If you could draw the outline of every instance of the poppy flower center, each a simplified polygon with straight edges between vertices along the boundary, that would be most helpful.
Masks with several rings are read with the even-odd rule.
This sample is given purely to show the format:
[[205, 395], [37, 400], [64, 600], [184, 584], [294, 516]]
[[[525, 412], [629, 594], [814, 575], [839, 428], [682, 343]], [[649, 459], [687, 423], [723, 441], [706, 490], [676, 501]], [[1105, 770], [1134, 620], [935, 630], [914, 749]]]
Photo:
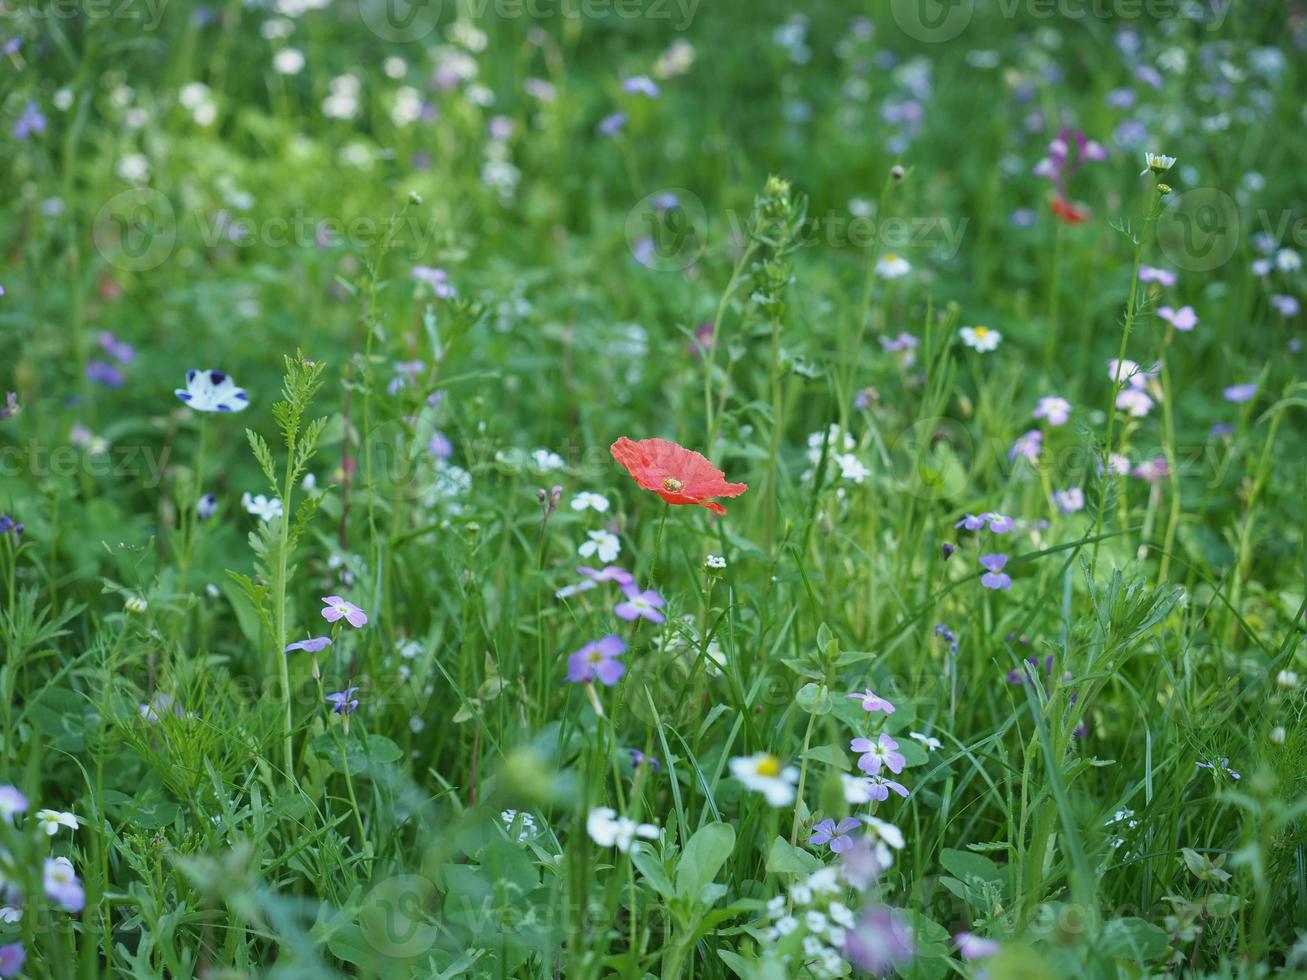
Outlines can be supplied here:
[[672, 477], [667, 477], [663, 479], [662, 484], [667, 491], [675, 493], [681, 491], [685, 485], [682, 481]]
[[761, 776], [774, 778], [780, 775], [781, 765], [779, 758], [769, 755], [761, 759], [756, 766], [756, 773]]

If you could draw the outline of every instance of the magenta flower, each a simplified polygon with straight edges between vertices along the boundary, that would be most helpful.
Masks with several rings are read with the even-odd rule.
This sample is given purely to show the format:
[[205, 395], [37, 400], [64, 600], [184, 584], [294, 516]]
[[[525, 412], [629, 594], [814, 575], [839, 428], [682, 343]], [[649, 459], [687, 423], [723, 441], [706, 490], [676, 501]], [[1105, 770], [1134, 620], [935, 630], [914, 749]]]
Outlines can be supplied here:
[[654, 590], [640, 590], [632, 583], [622, 586], [627, 600], [617, 605], [614, 610], [617, 616], [627, 621], [633, 621], [640, 617], [657, 624], [664, 623], [664, 616], [656, 610], [666, 603]]
[[813, 828], [813, 834], [808, 841], [810, 845], [818, 846], [828, 844], [833, 853], [842, 853], [853, 846], [853, 838], [849, 835], [860, 826], [860, 822], [855, 818], [849, 817], [841, 820], [838, 824], [832, 819], [826, 819], [816, 824]]
[[612, 581], [622, 586], [634, 584], [634, 578], [631, 573], [616, 565], [609, 565], [600, 570], [585, 566], [578, 566], [577, 572], [597, 583]]
[[1141, 264], [1138, 276], [1140, 282], [1155, 282], [1162, 286], [1169, 287], [1174, 285], [1178, 279], [1174, 272]]
[[852, 692], [847, 697], [860, 700], [863, 710], [869, 712], [882, 711], [888, 714], [894, 713], [896, 709], [893, 704], [875, 694], [871, 689], [867, 688], [864, 692]]
[[321, 615], [329, 622], [334, 623], [343, 618], [354, 628], [360, 628], [368, 623], [368, 616], [361, 608], [339, 596], [334, 595], [321, 598], [325, 605]]
[[862, 753], [857, 763], [858, 768], [871, 775], [878, 775], [883, 766], [895, 774], [901, 773], [906, 763], [906, 758], [898, 750], [898, 742], [886, 733], [881, 733], [876, 743], [867, 738], [856, 738], [850, 741], [850, 750]]
[[960, 954], [964, 959], [970, 960], [987, 958], [997, 954], [1001, 947], [996, 941], [975, 935], [964, 931], [953, 936]]
[[1163, 306], [1158, 309], [1158, 315], [1175, 329], [1182, 332], [1192, 331], [1199, 321], [1194, 310], [1191, 306], [1184, 306], [1177, 310], [1169, 306]]
[[320, 652], [327, 647], [332, 645], [332, 640], [326, 636], [320, 636], [299, 641], [289, 644], [285, 648], [284, 653], [288, 654], [295, 651], [301, 651], [311, 653], [316, 653]]
[[1253, 399], [1257, 392], [1257, 385], [1253, 383], [1245, 383], [1228, 387], [1223, 390], [1223, 395], [1226, 400], [1232, 403], [1245, 403]]
[[1008, 561], [1008, 555], [1001, 553], [994, 553], [982, 556], [979, 560], [981, 566], [987, 569], [987, 573], [981, 577], [981, 583], [985, 588], [999, 590], [1008, 590], [1012, 584], [1010, 576], [1003, 572], [1004, 568]]
[[568, 670], [567, 681], [575, 683], [591, 683], [597, 680], [606, 686], [613, 686], [618, 682], [625, 672], [624, 664], [617, 659], [626, 651], [626, 646], [619, 636], [610, 635], [599, 640], [587, 644], [568, 658]]
[[915, 950], [911, 929], [895, 910], [883, 906], [865, 908], [855, 928], [845, 931], [844, 954], [854, 966], [877, 976], [888, 974], [895, 967], [904, 965], [912, 960]]

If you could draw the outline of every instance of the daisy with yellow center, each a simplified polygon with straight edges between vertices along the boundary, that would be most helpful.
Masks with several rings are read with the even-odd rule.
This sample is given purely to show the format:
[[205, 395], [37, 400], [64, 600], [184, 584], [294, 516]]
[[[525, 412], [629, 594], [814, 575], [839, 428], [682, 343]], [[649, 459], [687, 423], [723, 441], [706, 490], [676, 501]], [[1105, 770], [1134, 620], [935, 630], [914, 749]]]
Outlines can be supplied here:
[[762, 793], [769, 804], [775, 807], [787, 806], [793, 802], [795, 795], [794, 785], [798, 780], [798, 770], [786, 765], [777, 756], [763, 752], [749, 756], [733, 758], [730, 763], [731, 775], [748, 789]]
[[1002, 339], [1002, 335], [997, 331], [985, 326], [965, 326], [960, 329], [959, 334], [964, 344], [980, 353], [992, 351], [997, 348]]

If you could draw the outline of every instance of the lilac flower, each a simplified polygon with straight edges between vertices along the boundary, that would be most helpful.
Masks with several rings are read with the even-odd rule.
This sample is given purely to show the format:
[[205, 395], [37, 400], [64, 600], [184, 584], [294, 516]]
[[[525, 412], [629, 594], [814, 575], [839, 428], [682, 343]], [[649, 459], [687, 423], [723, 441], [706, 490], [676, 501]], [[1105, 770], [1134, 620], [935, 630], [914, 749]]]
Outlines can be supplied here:
[[1163, 306], [1158, 309], [1158, 315], [1175, 329], [1182, 332], [1192, 331], [1199, 321], [1195, 312], [1191, 306], [1185, 306], [1175, 310], [1169, 306]]
[[631, 759], [632, 767], [637, 768], [641, 765], [647, 765], [654, 772], [658, 772], [662, 769], [659, 760], [651, 756], [648, 756], [639, 749], [632, 748], [627, 751]]
[[125, 382], [125, 376], [121, 370], [109, 362], [98, 360], [94, 360], [87, 363], [85, 370], [87, 378], [92, 381], [110, 388], [121, 388]]
[[857, 763], [858, 768], [871, 775], [878, 775], [883, 765], [895, 774], [901, 773], [906, 763], [905, 757], [897, 751], [898, 742], [886, 733], [881, 733], [877, 741], [873, 742], [867, 738], [856, 738], [850, 741], [850, 750], [862, 753]]
[[361, 608], [339, 596], [331, 595], [320, 599], [325, 604], [321, 612], [323, 618], [329, 622], [334, 623], [344, 618], [351, 627], [360, 628], [368, 623], [368, 616]]
[[664, 623], [664, 616], [656, 610], [666, 603], [654, 590], [641, 590], [631, 582], [622, 587], [627, 601], [618, 604], [614, 611], [617, 616], [627, 621], [643, 618], [657, 624]]
[[597, 680], [606, 686], [614, 686], [625, 673], [625, 665], [616, 659], [626, 651], [626, 646], [619, 636], [610, 635], [599, 640], [587, 644], [569, 657], [567, 681], [575, 683], [591, 683]]
[[1132, 475], [1151, 483], [1161, 478], [1169, 476], [1169, 463], [1163, 455], [1150, 460], [1143, 461], [1132, 470]]
[[395, 373], [387, 385], [388, 394], [394, 395], [406, 387], [415, 383], [418, 378], [426, 369], [425, 363], [419, 359], [401, 362], [395, 362], [394, 367]]
[[959, 952], [963, 959], [971, 960], [987, 958], [997, 954], [1001, 946], [995, 941], [963, 931], [954, 936]]
[[622, 81], [622, 90], [629, 94], [640, 94], [652, 98], [657, 98], [660, 94], [660, 90], [657, 84], [646, 75], [628, 77]]
[[1085, 502], [1083, 490], [1077, 486], [1063, 490], [1054, 491], [1053, 501], [1061, 513], [1067, 514], [1081, 511], [1084, 507]]
[[36, 102], [30, 100], [25, 106], [19, 118], [15, 123], [12, 129], [12, 135], [16, 140], [25, 141], [32, 135], [45, 133], [47, 126], [46, 117], [41, 113]]
[[15, 977], [19, 975], [25, 962], [25, 950], [21, 941], [0, 946], [0, 977]]
[[431, 287], [433, 293], [440, 299], [449, 299], [457, 297], [457, 291], [448, 281], [448, 274], [445, 269], [423, 266], [417, 266], [412, 269], [412, 277]]
[[[1053, 655], [1048, 655], [1042, 661], [1037, 657], [1031, 657], [1026, 659], [1025, 663], [1029, 665], [1036, 673], [1042, 670], [1045, 675], [1051, 675], [1055, 661]], [[1006, 679], [1009, 684], [1022, 685], [1026, 683], [1029, 678], [1027, 671], [1021, 668], [1014, 668], [1008, 672]]]
[[612, 581], [624, 586], [633, 584], [634, 578], [631, 573], [616, 565], [608, 565], [599, 570], [586, 566], [578, 566], [577, 572], [598, 583]]
[[1127, 413], [1132, 417], [1141, 418], [1147, 415], [1154, 404], [1153, 400], [1142, 388], [1128, 387], [1118, 393], [1115, 403], [1117, 409]]
[[1209, 430], [1209, 435], [1215, 438], [1227, 437], [1232, 435], [1235, 431], [1235, 426], [1229, 423], [1218, 422], [1212, 424]]
[[320, 636], [299, 641], [289, 644], [285, 648], [284, 653], [288, 654], [294, 651], [301, 651], [315, 654], [332, 645], [331, 637]]
[[1253, 399], [1257, 392], [1257, 385], [1254, 383], [1244, 383], [1225, 388], [1223, 391], [1224, 398], [1229, 402], [1238, 404], [1247, 402]]
[[846, 817], [837, 823], [832, 819], [826, 819], [816, 824], [813, 828], [813, 833], [809, 840], [809, 844], [815, 846], [829, 844], [831, 851], [838, 854], [850, 849], [854, 843], [850, 833], [862, 826], [856, 818]]
[[1056, 427], [1064, 425], [1068, 421], [1072, 406], [1066, 399], [1058, 396], [1043, 396], [1039, 401], [1032, 414], [1035, 419], [1045, 419], [1050, 426]]
[[887, 700], [877, 695], [869, 687], [863, 692], [853, 692], [848, 695], [849, 698], [860, 700], [863, 711], [870, 712], [881, 711], [887, 714], [894, 713], [896, 709], [894, 705]]
[[2, 785], [0, 789], [0, 817], [11, 824], [15, 815], [27, 812], [29, 804], [24, 794], [12, 785]]
[[958, 652], [959, 646], [956, 634], [944, 624], [937, 624], [934, 629], [935, 635], [943, 639], [950, 647], [950, 651], [954, 653]]
[[100, 331], [97, 336], [98, 345], [115, 360], [122, 364], [127, 365], [133, 362], [136, 355], [135, 349], [131, 344], [121, 341], [110, 331]]
[[893, 337], [880, 336], [879, 341], [884, 351], [889, 352], [898, 352], [911, 351], [919, 346], [919, 340], [913, 335], [905, 331]]
[[868, 785], [867, 791], [870, 799], [879, 802], [883, 802], [888, 799], [890, 790], [904, 798], [908, 798], [910, 792], [904, 785], [885, 776], [879, 774], [866, 777]]
[[1173, 286], [1177, 280], [1176, 274], [1170, 271], [1141, 264], [1138, 276], [1139, 282], [1155, 282], [1162, 286], [1167, 287]]
[[1229, 768], [1229, 757], [1222, 757], [1218, 763], [1197, 762], [1196, 766], [1200, 768], [1206, 768], [1226, 773], [1231, 778], [1236, 781], [1241, 779], [1241, 773]]
[[427, 448], [430, 454], [440, 460], [447, 460], [451, 458], [453, 451], [452, 443], [444, 433], [436, 431], [431, 437], [428, 443]]
[[1291, 318], [1297, 315], [1300, 310], [1300, 303], [1295, 297], [1287, 295], [1278, 294], [1271, 297], [1271, 303], [1283, 318]]
[[986, 512], [980, 516], [987, 521], [989, 529], [991, 533], [1000, 534], [1008, 533], [1014, 529], [1015, 525], [1014, 519], [1006, 515], [996, 512]]
[[0, 534], [7, 534], [12, 532], [17, 536], [21, 536], [24, 531], [24, 524], [16, 521], [7, 514], [0, 514]]
[[348, 687], [347, 689], [329, 694], [325, 697], [325, 702], [332, 705], [332, 711], [337, 715], [348, 716], [355, 712], [359, 706], [360, 702], [355, 696], [358, 691], [358, 687]]
[[987, 573], [981, 577], [981, 584], [986, 588], [996, 590], [1008, 590], [1011, 586], [1012, 580], [1003, 570], [1008, 561], [1008, 555], [1001, 553], [983, 555], [979, 560], [980, 565], [987, 569]]
[[1027, 431], [1015, 440], [1008, 453], [1009, 463], [1020, 457], [1032, 462], [1037, 462], [1042, 448], [1043, 432], [1037, 429]]
[[602, 135], [614, 137], [620, 134], [628, 122], [628, 115], [623, 112], [616, 112], [603, 117], [596, 127], [596, 131]]
[[846, 931], [844, 941], [844, 954], [851, 963], [860, 969], [877, 976], [885, 975], [895, 968], [909, 963], [914, 956], [915, 948], [911, 930], [898, 912], [887, 907], [879, 906], [865, 908], [856, 926]]
[[860, 837], [855, 840], [853, 847], [840, 854], [840, 866], [844, 877], [858, 892], [865, 892], [892, 863], [892, 855], [884, 855], [880, 848], [874, 847], [868, 838]]
[[65, 911], [75, 913], [82, 911], [85, 903], [85, 897], [83, 887], [70, 860], [65, 857], [45, 858], [43, 880], [44, 890], [47, 898], [56, 905]]
[[986, 518], [985, 514], [978, 515], [967, 514], [955, 524], [955, 528], [963, 528], [969, 531], [976, 531], [981, 529], [985, 526]]

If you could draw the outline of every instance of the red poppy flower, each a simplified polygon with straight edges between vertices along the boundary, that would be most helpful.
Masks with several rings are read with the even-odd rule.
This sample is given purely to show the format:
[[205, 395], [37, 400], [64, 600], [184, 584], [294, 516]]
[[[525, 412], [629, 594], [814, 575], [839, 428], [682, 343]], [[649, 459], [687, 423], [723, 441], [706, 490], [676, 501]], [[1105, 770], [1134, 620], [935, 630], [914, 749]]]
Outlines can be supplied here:
[[1050, 201], [1050, 207], [1053, 213], [1059, 220], [1071, 225], [1076, 225], [1088, 222], [1091, 217], [1091, 213], [1087, 207], [1069, 201], [1063, 197], [1057, 196]]
[[672, 442], [657, 438], [635, 441], [623, 436], [609, 447], [613, 457], [626, 468], [638, 485], [656, 493], [670, 504], [703, 506], [718, 514], [725, 514], [725, 508], [711, 499], [717, 497], [737, 497], [748, 489], [746, 483], [727, 483], [723, 473], [702, 455]]

